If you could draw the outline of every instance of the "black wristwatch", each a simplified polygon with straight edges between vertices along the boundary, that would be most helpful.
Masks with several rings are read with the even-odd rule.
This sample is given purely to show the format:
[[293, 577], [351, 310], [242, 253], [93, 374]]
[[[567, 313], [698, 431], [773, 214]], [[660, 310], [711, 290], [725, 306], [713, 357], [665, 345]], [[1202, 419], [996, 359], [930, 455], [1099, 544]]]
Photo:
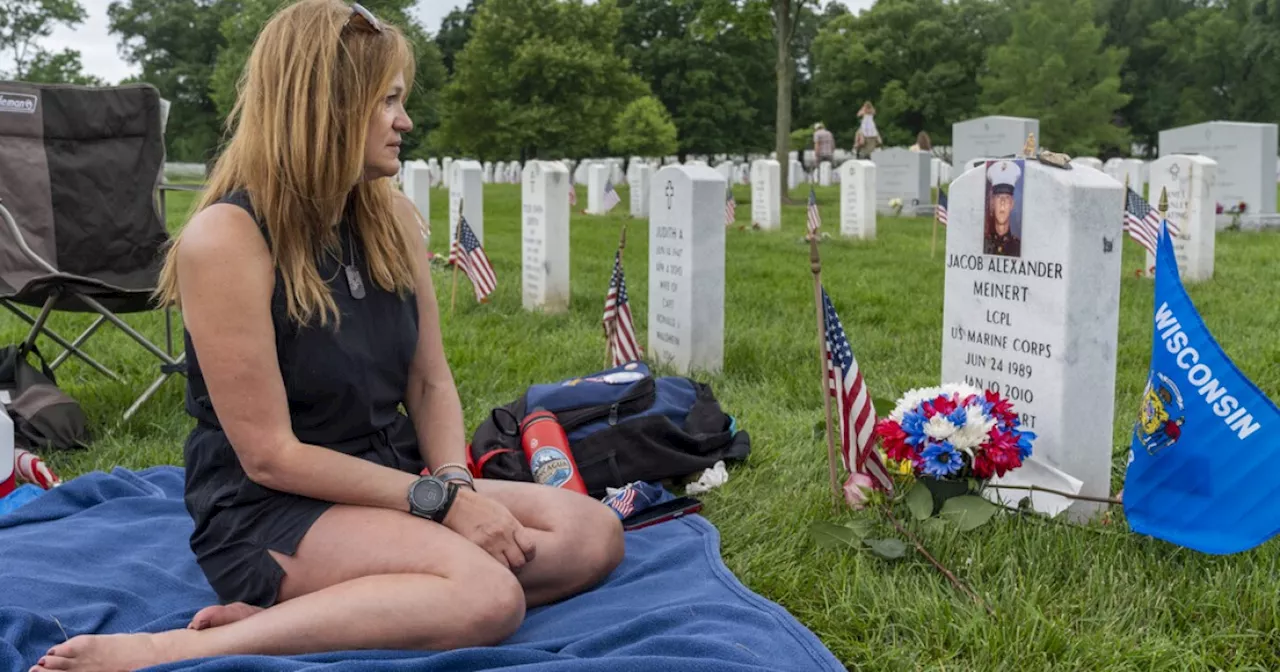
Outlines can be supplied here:
[[446, 482], [432, 476], [422, 476], [409, 487], [408, 498], [410, 512], [414, 515], [428, 519], [441, 524], [453, 504], [460, 486], [455, 482]]

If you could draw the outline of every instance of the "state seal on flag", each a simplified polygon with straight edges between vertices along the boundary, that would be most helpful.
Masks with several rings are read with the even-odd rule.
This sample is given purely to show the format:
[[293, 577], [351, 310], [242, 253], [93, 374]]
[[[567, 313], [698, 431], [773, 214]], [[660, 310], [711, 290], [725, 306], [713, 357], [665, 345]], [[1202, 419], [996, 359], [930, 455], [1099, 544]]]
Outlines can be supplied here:
[[1145, 390], [1139, 420], [1134, 429], [1138, 438], [1149, 454], [1154, 455], [1176, 443], [1181, 436], [1184, 419], [1183, 409], [1184, 405], [1182, 396], [1176, 385], [1164, 374], [1155, 372], [1149, 380]]

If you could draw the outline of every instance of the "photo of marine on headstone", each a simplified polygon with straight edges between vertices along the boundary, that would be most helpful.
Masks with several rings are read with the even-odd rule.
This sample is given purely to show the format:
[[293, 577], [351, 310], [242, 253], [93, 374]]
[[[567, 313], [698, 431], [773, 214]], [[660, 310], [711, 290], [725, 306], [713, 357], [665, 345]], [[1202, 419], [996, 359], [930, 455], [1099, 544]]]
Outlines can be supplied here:
[[1024, 160], [1010, 160], [988, 161], [986, 165], [987, 175], [987, 194], [985, 203], [984, 253], [1015, 257], [1020, 257], [1022, 233], [1022, 180]]

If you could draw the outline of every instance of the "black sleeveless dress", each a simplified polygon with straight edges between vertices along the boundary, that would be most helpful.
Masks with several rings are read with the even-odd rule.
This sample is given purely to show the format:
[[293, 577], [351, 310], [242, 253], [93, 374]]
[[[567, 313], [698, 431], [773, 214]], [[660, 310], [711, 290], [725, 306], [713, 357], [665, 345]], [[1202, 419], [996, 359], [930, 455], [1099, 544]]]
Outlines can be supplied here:
[[[339, 324], [301, 326], [288, 318], [281, 277], [277, 271], [271, 306], [276, 348], [293, 430], [299, 441], [332, 449], [414, 474], [424, 469], [412, 423], [400, 410], [418, 337], [418, 314], [415, 296], [385, 291], [370, 279], [367, 264], [348, 216], [339, 226], [344, 261], [356, 260], [364, 281], [365, 297], [353, 298], [343, 269], [331, 254], [317, 260], [321, 279], [326, 279], [342, 318]], [[223, 603], [241, 601], [265, 608], [275, 603], [284, 571], [268, 552], [268, 548], [291, 556], [314, 521], [333, 504], [265, 488], [249, 480], [221, 427], [201, 373], [198, 355], [187, 332], [185, 339], [188, 367], [186, 410], [197, 421], [185, 444], [185, 504], [196, 525], [189, 541], [201, 569]], [[242, 207], [267, 231], [255, 214], [247, 194], [238, 191], [219, 200]]]

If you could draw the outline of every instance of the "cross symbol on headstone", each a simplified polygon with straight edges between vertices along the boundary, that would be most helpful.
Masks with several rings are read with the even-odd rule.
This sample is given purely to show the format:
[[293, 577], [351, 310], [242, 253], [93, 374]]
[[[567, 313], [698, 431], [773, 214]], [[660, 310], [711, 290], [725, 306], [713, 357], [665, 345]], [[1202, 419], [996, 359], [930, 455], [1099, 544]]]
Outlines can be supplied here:
[[668, 210], [672, 209], [673, 205], [673, 197], [675, 192], [673, 184], [671, 181], [668, 181], [665, 188], [664, 192], [667, 200], [667, 206]]
[[1168, 172], [1169, 172], [1170, 176], [1176, 180], [1180, 172], [1180, 166], [1176, 163], [1170, 165]]

